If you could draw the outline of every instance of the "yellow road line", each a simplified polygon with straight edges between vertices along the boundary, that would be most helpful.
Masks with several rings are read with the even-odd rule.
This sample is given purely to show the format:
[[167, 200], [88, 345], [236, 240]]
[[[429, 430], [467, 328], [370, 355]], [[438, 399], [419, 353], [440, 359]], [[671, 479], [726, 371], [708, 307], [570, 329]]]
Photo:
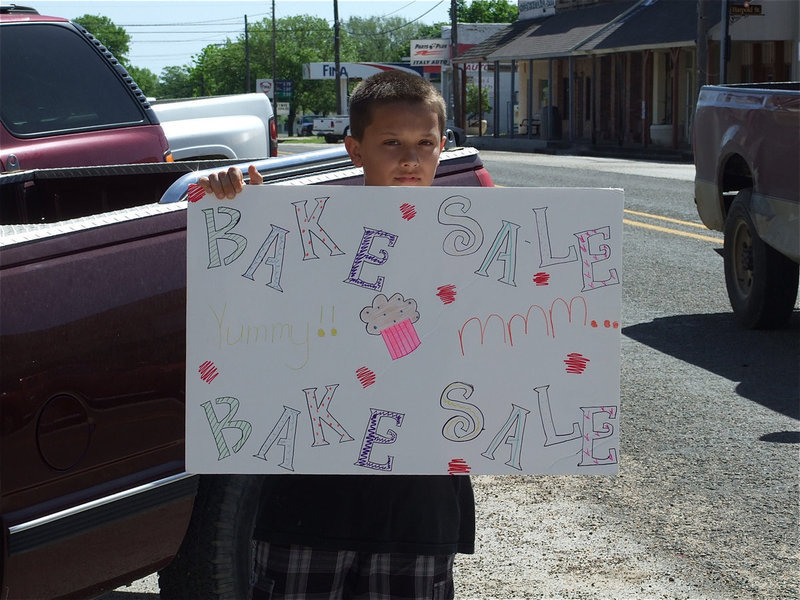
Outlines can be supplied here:
[[[723, 242], [723, 237], [713, 237], [709, 235], [702, 235], [668, 228], [632, 220], [628, 219], [623, 219], [624, 224], [635, 226], [662, 232], [691, 238], [703, 241], [710, 241], [718, 244]], [[624, 209], [624, 213], [673, 223], [697, 228], [706, 229], [705, 225], [693, 222], [689, 222], [664, 216], [656, 215], [648, 213]], [[496, 184], [495, 187], [505, 187]]]
[[623, 209], [625, 213], [648, 218], [665, 221], [687, 226], [706, 229], [704, 224], [693, 222], [689, 222], [681, 220], [663, 216], [642, 212], [635, 211], [627, 209]]
[[629, 225], [641, 227], [648, 229], [690, 238], [718, 243], [722, 243], [724, 239], [720, 238], [697, 234], [668, 228], [655, 225], [627, 219], [623, 219], [623, 223]]

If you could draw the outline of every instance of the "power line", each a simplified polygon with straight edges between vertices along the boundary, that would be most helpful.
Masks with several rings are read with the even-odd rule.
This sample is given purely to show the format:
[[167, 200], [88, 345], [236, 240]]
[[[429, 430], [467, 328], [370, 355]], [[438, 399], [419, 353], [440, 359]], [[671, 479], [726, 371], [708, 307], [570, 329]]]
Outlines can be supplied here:
[[[180, 22], [172, 23], [158, 23], [136, 24], [120, 24], [119, 27], [164, 27], [187, 26], [204, 25], [213, 26], [229, 22], [242, 22], [244, 15], [240, 16], [221, 19], [217, 19], [201, 21]], [[262, 16], [266, 17], [270, 13], [260, 13], [253, 15], [248, 15], [248, 17], [257, 17]]]
[[388, 34], [402, 29], [419, 20], [442, 4], [444, 0], [440, 0], [437, 4], [427, 11], [419, 16], [395, 28], [372, 34], [366, 34], [356, 33], [345, 30], [349, 35], [356, 37], [375, 37]]

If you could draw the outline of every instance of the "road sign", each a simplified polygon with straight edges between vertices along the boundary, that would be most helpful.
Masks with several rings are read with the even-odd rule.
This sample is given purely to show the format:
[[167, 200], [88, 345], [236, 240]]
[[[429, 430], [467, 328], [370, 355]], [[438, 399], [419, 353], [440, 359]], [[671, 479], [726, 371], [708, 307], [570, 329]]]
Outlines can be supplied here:
[[762, 16], [762, 9], [761, 5], [748, 3], [743, 4], [735, 4], [729, 5], [729, 15], [734, 16]]
[[274, 87], [272, 79], [257, 79], [256, 84], [256, 91], [262, 92], [268, 96], [272, 101], [274, 98]]

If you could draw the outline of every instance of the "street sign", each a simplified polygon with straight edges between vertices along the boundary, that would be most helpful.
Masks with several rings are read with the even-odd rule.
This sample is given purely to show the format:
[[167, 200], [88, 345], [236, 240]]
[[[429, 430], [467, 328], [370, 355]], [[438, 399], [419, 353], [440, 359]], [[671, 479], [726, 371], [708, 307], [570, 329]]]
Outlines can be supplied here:
[[729, 15], [734, 16], [762, 16], [762, 9], [761, 5], [746, 3], [744, 4], [737, 4], [729, 5]]

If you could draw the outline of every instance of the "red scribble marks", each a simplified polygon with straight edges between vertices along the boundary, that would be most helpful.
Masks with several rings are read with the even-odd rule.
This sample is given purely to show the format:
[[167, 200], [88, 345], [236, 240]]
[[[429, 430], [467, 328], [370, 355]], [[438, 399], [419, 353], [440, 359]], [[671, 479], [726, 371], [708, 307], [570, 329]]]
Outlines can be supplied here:
[[412, 220], [416, 215], [416, 210], [415, 206], [407, 203], [403, 203], [400, 207], [402, 218], [408, 221]]
[[203, 362], [198, 369], [202, 380], [209, 384], [220, 374], [213, 362], [209, 361]]
[[200, 200], [204, 197], [206, 193], [204, 189], [198, 184], [189, 184], [188, 188], [187, 197], [188, 202], [192, 203], [196, 202]]
[[549, 284], [550, 274], [545, 272], [538, 272], [533, 276], [533, 281], [536, 286], [546, 286]]
[[375, 383], [376, 379], [375, 373], [368, 368], [363, 366], [356, 370], [356, 375], [364, 389]]
[[448, 465], [448, 472], [450, 475], [469, 474], [471, 469], [464, 459], [452, 459]]
[[448, 285], [438, 286], [436, 294], [445, 305], [453, 303], [457, 294], [456, 290], [456, 286], [451, 284], [446, 284]]
[[[611, 328], [615, 329], [619, 329], [619, 322], [606, 319], [603, 323], [603, 326], [607, 329]], [[591, 320], [591, 327], [597, 328], [600, 326], [596, 320]]]
[[574, 374], [582, 374], [585, 370], [590, 360], [579, 353], [570, 353], [564, 361], [567, 373]]

